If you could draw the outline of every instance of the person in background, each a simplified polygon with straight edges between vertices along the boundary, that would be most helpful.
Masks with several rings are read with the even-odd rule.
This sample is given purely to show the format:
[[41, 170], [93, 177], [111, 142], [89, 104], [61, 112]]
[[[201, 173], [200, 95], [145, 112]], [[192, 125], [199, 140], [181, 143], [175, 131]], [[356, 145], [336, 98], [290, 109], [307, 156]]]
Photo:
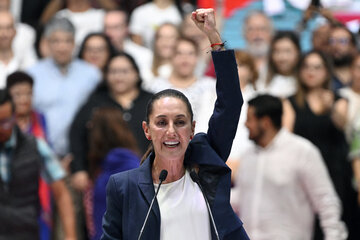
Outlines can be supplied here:
[[157, 77], [168, 78], [172, 71], [171, 60], [173, 56], [175, 51], [175, 47], [177, 40], [180, 36], [178, 28], [174, 25], [169, 23], [165, 23], [160, 26], [157, 30], [155, 34], [153, 49], [153, 60], [150, 75], [146, 81], [145, 79], [144, 86], [147, 87], [148, 85], [152, 85], [153, 79]]
[[71, 163], [72, 177], [72, 181], [74, 188], [80, 192], [83, 192], [89, 184], [89, 160], [88, 155], [90, 150], [88, 133], [90, 120], [94, 110], [99, 107], [113, 107], [122, 113], [123, 118], [128, 125], [137, 142], [137, 146], [141, 154], [145, 153], [148, 147], [148, 143], [141, 129], [141, 122], [143, 121], [146, 105], [152, 95], [141, 88], [141, 79], [139, 70], [133, 58], [129, 55], [125, 53], [119, 53], [109, 60], [109, 62], [105, 69], [104, 77], [106, 77], [87, 101], [80, 109], [77, 113], [72, 124], [70, 132], [70, 147], [74, 158]]
[[111, 43], [109, 38], [105, 34], [101, 33], [91, 33], [86, 36], [79, 50], [79, 59], [82, 59], [87, 62], [95, 66], [104, 74], [105, 67], [111, 57], [115, 55], [115, 50]]
[[110, 176], [109, 175], [139, 167], [140, 159], [137, 152], [139, 152], [136, 141], [126, 122], [124, 121], [121, 113], [118, 109], [110, 107], [101, 107], [94, 110], [90, 121], [89, 136], [89, 173], [90, 183], [84, 194], [84, 206], [86, 211], [88, 235], [91, 240], [99, 240], [102, 234], [102, 218], [106, 209], [106, 185]]
[[152, 48], [155, 32], [163, 23], [171, 23], [175, 25], [179, 25], [181, 23], [183, 15], [183, 11], [180, 0], [153, 0], [136, 8], [133, 12], [130, 19], [129, 29], [132, 37], [132, 40], [136, 43], [145, 46], [150, 49]]
[[205, 117], [198, 114], [201, 104], [200, 100], [202, 95], [212, 92], [212, 95], [216, 95], [215, 90], [215, 85], [216, 81], [212, 78], [204, 76], [198, 77], [195, 72], [199, 57], [199, 51], [197, 43], [191, 39], [180, 37], [175, 44], [174, 54], [171, 60], [172, 72], [168, 78], [159, 77], [154, 79], [151, 84], [146, 89], [154, 93], [170, 88], [178, 90], [185, 94], [192, 105], [194, 113], [194, 118], [196, 121], [200, 118]]
[[[0, 208], [2, 213], [0, 217], [0, 239], [40, 239], [39, 222], [39, 187], [38, 182], [41, 175], [51, 187], [53, 192], [55, 201], [58, 208], [65, 232], [65, 239], [73, 240], [77, 239], [74, 226], [75, 222], [74, 211], [71, 198], [63, 180], [65, 173], [58, 160], [50, 148], [43, 139], [22, 133], [15, 123], [14, 112], [16, 115], [15, 108], [19, 101], [17, 89], [10, 88], [15, 98], [14, 104], [10, 101], [10, 97], [6, 90], [0, 90], [0, 163], [1, 167], [0, 190]], [[41, 239], [49, 239], [49, 235], [44, 238], [43, 234]]]
[[[342, 202], [343, 214], [343, 219], [347, 226], [349, 233], [349, 239], [358, 239], [358, 228], [354, 221], [354, 209], [356, 206], [356, 196], [351, 186], [352, 172], [349, 161], [347, 160], [349, 148], [344, 133], [345, 125], [347, 121], [348, 101], [331, 90], [331, 66], [326, 57], [320, 52], [313, 50], [303, 56], [299, 64], [298, 85], [298, 89], [295, 95], [284, 101], [284, 126], [295, 133], [311, 141], [314, 145], [318, 147], [328, 170], [336, 191]], [[315, 235], [315, 239], [321, 239], [321, 231], [318, 226]]]
[[332, 89], [337, 90], [343, 87], [351, 85], [351, 79], [350, 66], [356, 51], [357, 44], [356, 39], [353, 33], [348, 30], [345, 26], [337, 25], [332, 27], [330, 31], [329, 42], [329, 53], [334, 65], [334, 76], [332, 80]]
[[258, 83], [257, 89], [261, 92], [265, 92], [277, 97], [284, 98], [294, 95], [297, 89], [297, 83], [296, 79], [298, 68], [298, 64], [301, 56], [301, 52], [300, 45], [298, 37], [294, 32], [288, 31], [278, 31], [274, 36], [271, 42], [270, 47], [267, 74], [265, 84], [261, 86], [262, 82]]
[[55, 18], [46, 25], [44, 33], [48, 43], [51, 57], [40, 61], [27, 71], [34, 78], [34, 95], [33, 104], [35, 109], [44, 114], [48, 125], [49, 142], [58, 156], [63, 157], [69, 153], [68, 144], [68, 137], [70, 125], [74, 116], [78, 110], [98, 84], [100, 82], [101, 74], [97, 68], [86, 62], [75, 58], [73, 60], [74, 40], [75, 29], [69, 20], [62, 18]]
[[273, 28], [272, 21], [267, 15], [262, 12], [254, 11], [256, 12], [252, 12], [246, 17], [243, 29], [245, 38], [247, 43], [245, 50], [249, 52], [255, 60], [260, 79], [265, 79], [261, 77], [266, 74], [266, 64], [268, 59], [268, 55], [270, 47], [270, 43], [273, 35]]
[[[29, 54], [28, 55], [29, 51], [22, 52], [17, 50], [13, 46], [16, 33], [15, 23], [11, 13], [6, 10], [0, 10], [0, 89], [4, 89], [6, 85], [6, 77], [11, 73], [17, 70], [24, 70], [31, 66], [35, 63], [37, 59], [34, 55]], [[31, 41], [31, 39], [28, 40]]]
[[125, 52], [129, 54], [134, 58], [136, 62], [139, 67], [141, 73], [141, 77], [146, 81], [152, 79], [147, 79], [152, 77], [151, 69], [153, 54], [151, 50], [147, 48], [137, 44], [130, 40], [129, 36], [128, 23], [128, 13], [122, 10], [112, 10], [107, 12], [106, 13], [104, 19], [104, 30], [105, 34], [109, 37], [113, 45], [118, 52]]
[[255, 144], [243, 153], [238, 171], [234, 189], [231, 194], [231, 204], [245, 223], [250, 238], [255, 240], [290, 239], [299, 239], [308, 240], [312, 239], [315, 214], [319, 215], [322, 228], [325, 234], [325, 239], [347, 239], [347, 232], [344, 224], [341, 220], [341, 205], [320, 153], [314, 145], [304, 138], [289, 132], [282, 127], [282, 103], [280, 99], [270, 95], [259, 95], [248, 102], [246, 126], [249, 130], [249, 137]]
[[82, 42], [86, 35], [93, 32], [103, 32], [103, 26], [105, 11], [102, 9], [98, 9], [92, 8], [90, 0], [64, 0], [66, 8], [59, 11], [55, 14], [55, 17], [60, 18], [65, 18], [72, 22], [75, 28], [75, 46], [74, 51], [77, 53]]
[[[33, 80], [29, 75], [24, 72], [17, 71], [7, 76], [7, 81], [6, 88], [12, 98], [15, 108], [15, 116], [16, 124], [23, 133], [31, 135], [42, 141], [47, 142], [46, 122], [43, 115], [33, 110], [32, 105]], [[41, 211], [39, 219], [40, 237], [41, 240], [49, 240], [52, 233], [52, 198], [51, 191], [55, 193], [55, 201], [61, 213], [66, 212], [63, 208], [66, 208], [69, 203], [72, 207], [72, 202], [63, 180], [56, 184], [48, 184], [44, 176], [39, 179], [39, 196]], [[63, 218], [62, 220], [63, 225], [66, 226], [65, 231], [74, 231], [71, 226], [67, 226]], [[60, 200], [60, 196], [65, 198], [65, 200]], [[54, 154], [51, 155], [56, 158]], [[57, 159], [53, 161], [58, 161]]]

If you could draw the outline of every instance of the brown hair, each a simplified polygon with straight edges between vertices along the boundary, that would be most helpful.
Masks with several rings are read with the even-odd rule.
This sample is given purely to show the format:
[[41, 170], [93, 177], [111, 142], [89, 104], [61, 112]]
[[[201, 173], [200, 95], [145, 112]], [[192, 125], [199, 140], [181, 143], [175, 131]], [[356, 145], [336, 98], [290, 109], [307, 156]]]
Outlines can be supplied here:
[[321, 51], [317, 50], [313, 50], [303, 55], [299, 63], [299, 70], [297, 74], [297, 79], [298, 89], [295, 95], [295, 100], [299, 107], [303, 108], [305, 106], [305, 102], [306, 94], [308, 93], [309, 89], [304, 84], [301, 79], [301, 72], [304, 67], [306, 59], [311, 55], [314, 54], [318, 55], [321, 58], [327, 73], [327, 76], [323, 84], [323, 88], [326, 89], [331, 89], [331, 78], [333, 75], [333, 71], [331, 63], [330, 63], [325, 55]]
[[102, 107], [95, 110], [92, 115], [89, 134], [89, 170], [90, 176], [93, 180], [95, 178], [99, 168], [100, 164], [109, 151], [112, 149], [120, 147], [129, 149], [133, 151], [137, 154], [139, 153], [138, 147], [135, 139], [127, 124], [123, 119], [123, 117], [121, 113], [118, 109], [109, 107]]
[[301, 54], [301, 49], [298, 37], [295, 32], [289, 31], [280, 31], [276, 33], [276, 34], [273, 38], [270, 45], [270, 49], [268, 57], [268, 70], [266, 78], [266, 85], [269, 85], [273, 78], [276, 73], [278, 73], [278, 70], [273, 59], [274, 47], [275, 45], [279, 40], [286, 39], [290, 40], [294, 45], [298, 53], [298, 56], [297, 63], [294, 68], [292, 73], [295, 77], [296, 76], [298, 71], [298, 65]]
[[258, 71], [257, 71], [254, 58], [249, 54], [246, 52], [240, 50], [236, 50], [235, 52], [235, 56], [236, 60], [238, 66], [244, 65], [248, 67], [252, 75], [251, 80], [250, 78], [250, 83], [256, 91], [256, 85], [255, 85], [257, 78], [258, 80], [259, 75]]
[[154, 52], [153, 59], [152, 67], [151, 69], [154, 76], [158, 76], [159, 75], [158, 68], [161, 66], [162, 60], [156, 48], [156, 42], [159, 37], [159, 33], [163, 27], [168, 26], [170, 26], [177, 30], [176, 31], [178, 35], [179, 38], [180, 34], [177, 26], [171, 23], [165, 23], [158, 27], [158, 28], [155, 33], [153, 47], [153, 54]]

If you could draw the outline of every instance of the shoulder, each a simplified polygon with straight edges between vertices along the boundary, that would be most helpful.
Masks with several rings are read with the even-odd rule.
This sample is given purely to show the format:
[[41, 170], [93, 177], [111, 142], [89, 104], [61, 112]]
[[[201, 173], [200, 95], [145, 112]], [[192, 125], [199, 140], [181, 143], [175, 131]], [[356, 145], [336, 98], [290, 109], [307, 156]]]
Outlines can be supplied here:
[[296, 152], [301, 152], [305, 153], [318, 151], [316, 146], [311, 142], [307, 139], [303, 137], [288, 131], [289, 130], [284, 129], [280, 130], [283, 132], [283, 137], [282, 142], [283, 140], [283, 144], [287, 144], [285, 145], [292, 148], [296, 148], [298, 151]]

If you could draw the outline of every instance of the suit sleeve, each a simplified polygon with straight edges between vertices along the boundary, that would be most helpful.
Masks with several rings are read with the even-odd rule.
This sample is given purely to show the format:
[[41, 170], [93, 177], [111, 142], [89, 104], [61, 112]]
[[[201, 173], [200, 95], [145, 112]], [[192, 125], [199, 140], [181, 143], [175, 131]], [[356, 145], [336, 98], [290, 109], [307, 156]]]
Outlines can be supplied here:
[[115, 176], [111, 176], [108, 182], [106, 192], [107, 190], [106, 196], [106, 200], [107, 208], [103, 218], [103, 234], [100, 240], [119, 240], [123, 239], [122, 236], [122, 194], [117, 191], [116, 184], [114, 177]]
[[216, 84], [217, 100], [216, 100], [213, 113], [209, 121], [209, 126], [207, 134], [208, 135], [208, 139], [211, 145], [223, 160], [226, 161], [229, 155], [234, 137], [235, 137], [243, 100], [240, 88], [236, 62], [233, 49], [224, 51], [212, 52], [213, 61], [214, 63], [217, 81]]

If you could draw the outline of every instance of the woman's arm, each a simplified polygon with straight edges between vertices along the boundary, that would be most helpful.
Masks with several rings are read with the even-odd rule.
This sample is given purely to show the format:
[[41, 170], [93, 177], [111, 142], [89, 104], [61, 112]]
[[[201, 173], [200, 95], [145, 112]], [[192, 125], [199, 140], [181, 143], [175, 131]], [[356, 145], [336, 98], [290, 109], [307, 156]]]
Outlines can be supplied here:
[[211, 145], [223, 160], [226, 161], [229, 155], [237, 127], [243, 100], [240, 88], [237, 70], [237, 67], [233, 51], [225, 50], [219, 33], [216, 28], [215, 17], [213, 9], [200, 9], [192, 13], [192, 18], [197, 27], [206, 34], [210, 42], [212, 49], [212, 54], [217, 80], [216, 86], [217, 98], [213, 114], [210, 118], [208, 132], [208, 139]]

